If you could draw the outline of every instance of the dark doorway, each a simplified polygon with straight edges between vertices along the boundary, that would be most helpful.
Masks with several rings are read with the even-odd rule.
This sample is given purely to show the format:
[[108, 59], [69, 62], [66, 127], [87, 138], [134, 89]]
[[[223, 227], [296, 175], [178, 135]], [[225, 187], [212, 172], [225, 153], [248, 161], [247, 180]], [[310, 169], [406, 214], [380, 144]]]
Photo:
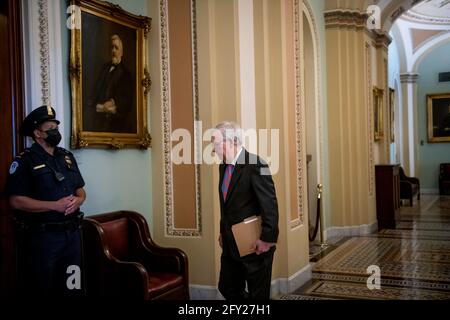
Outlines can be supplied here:
[[0, 120], [0, 140], [1, 144], [0, 161], [0, 298], [16, 295], [15, 244], [11, 211], [4, 193], [5, 184], [11, 162], [14, 156], [23, 149], [23, 142], [18, 133], [18, 128], [23, 118], [23, 97], [22, 40], [20, 0], [1, 0], [0, 5]]

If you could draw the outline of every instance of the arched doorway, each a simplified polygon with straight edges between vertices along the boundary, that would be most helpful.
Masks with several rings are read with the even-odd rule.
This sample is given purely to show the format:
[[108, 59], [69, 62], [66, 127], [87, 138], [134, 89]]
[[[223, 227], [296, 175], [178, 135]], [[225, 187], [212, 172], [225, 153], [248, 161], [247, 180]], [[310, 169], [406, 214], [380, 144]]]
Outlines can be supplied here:
[[320, 239], [319, 230], [316, 235], [313, 234], [317, 223], [317, 186], [321, 180], [321, 158], [320, 141], [321, 137], [320, 126], [320, 106], [319, 83], [319, 68], [317, 35], [312, 13], [305, 2], [303, 10], [303, 45], [304, 71], [304, 90], [306, 134], [307, 172], [308, 214], [310, 239]]

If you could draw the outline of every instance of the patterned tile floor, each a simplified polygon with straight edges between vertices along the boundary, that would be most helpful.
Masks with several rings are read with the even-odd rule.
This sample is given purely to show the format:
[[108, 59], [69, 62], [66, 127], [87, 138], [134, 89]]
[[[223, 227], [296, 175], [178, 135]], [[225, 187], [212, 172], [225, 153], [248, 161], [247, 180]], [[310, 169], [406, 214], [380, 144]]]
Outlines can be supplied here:
[[[311, 258], [313, 275], [312, 280], [292, 294], [281, 296], [282, 300], [360, 299], [450, 300], [450, 197], [443, 197], [428, 195], [423, 195], [421, 201], [414, 201], [414, 207], [403, 206], [398, 217], [396, 229], [386, 229], [371, 235], [336, 240], [331, 246], [322, 253], [314, 252]], [[370, 275], [367, 271], [368, 266], [379, 266], [381, 273], [380, 289], [369, 290], [367, 283]]]

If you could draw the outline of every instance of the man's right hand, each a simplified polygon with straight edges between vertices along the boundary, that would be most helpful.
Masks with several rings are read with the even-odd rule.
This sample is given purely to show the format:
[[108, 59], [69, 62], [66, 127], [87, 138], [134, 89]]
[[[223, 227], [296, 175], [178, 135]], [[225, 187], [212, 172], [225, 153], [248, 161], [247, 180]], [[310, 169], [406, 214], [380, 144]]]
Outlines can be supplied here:
[[71, 196], [70, 196], [59, 199], [58, 201], [53, 202], [53, 210], [61, 213], [65, 213], [68, 207], [71, 203]]
[[114, 114], [116, 114], [116, 110], [117, 108], [113, 99], [110, 99], [104, 103], [104, 112]]

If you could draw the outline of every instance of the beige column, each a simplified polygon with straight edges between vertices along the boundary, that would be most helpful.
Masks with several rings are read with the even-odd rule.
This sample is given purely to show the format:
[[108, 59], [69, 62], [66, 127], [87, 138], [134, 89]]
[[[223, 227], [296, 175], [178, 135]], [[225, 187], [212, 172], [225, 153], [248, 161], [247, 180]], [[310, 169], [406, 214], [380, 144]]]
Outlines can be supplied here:
[[[325, 14], [326, 23], [327, 61], [328, 112], [330, 193], [331, 201], [331, 211], [327, 223], [328, 235], [347, 235], [368, 233], [376, 229], [375, 185], [374, 168], [375, 164], [387, 162], [389, 154], [388, 138], [385, 134], [380, 141], [374, 141], [373, 87], [376, 86], [387, 93], [387, 48], [388, 38], [366, 29], [367, 14], [353, 8], [328, 10]], [[388, 119], [387, 104], [385, 94], [382, 113], [384, 120]], [[387, 121], [383, 122], [383, 131], [387, 133]]]
[[383, 91], [382, 104], [382, 131], [383, 133], [381, 138], [377, 143], [378, 153], [377, 151], [378, 156], [375, 160], [376, 164], [386, 164], [390, 162], [390, 136], [389, 134], [390, 130], [389, 126], [390, 122], [389, 101], [389, 90], [388, 83], [389, 85], [388, 72], [388, 46], [392, 40], [388, 34], [371, 32], [367, 34], [373, 39], [371, 44], [374, 44], [376, 52], [376, 58], [375, 65], [377, 69], [375, 81], [377, 87]]
[[405, 173], [410, 176], [416, 176], [420, 173], [417, 171], [419, 167], [417, 162], [418, 158], [418, 147], [417, 112], [417, 80], [419, 75], [415, 73], [404, 73], [400, 75], [402, 95], [403, 96], [401, 109], [402, 113], [402, 121], [401, 126], [403, 139], [401, 143], [402, 165], [405, 170]]

